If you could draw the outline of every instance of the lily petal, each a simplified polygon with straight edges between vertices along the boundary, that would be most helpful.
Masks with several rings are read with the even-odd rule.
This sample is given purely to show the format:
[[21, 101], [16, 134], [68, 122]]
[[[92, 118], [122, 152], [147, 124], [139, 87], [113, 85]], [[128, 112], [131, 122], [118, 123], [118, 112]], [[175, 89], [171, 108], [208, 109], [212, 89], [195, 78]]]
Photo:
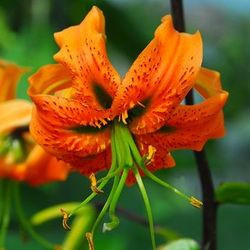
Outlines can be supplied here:
[[16, 87], [19, 80], [22, 74], [27, 71], [27, 68], [23, 68], [16, 65], [17, 64], [10, 63], [6, 61], [0, 60], [0, 103], [11, 99], [14, 99], [16, 95]]
[[[220, 76], [218, 72], [202, 68], [199, 73], [195, 87], [206, 99], [201, 103], [189, 106], [187, 105], [181, 105], [175, 109], [171, 116], [164, 126], [157, 132], [140, 135], [135, 136], [139, 146], [141, 143], [145, 148], [148, 144], [154, 147], [164, 155], [168, 154], [168, 152], [179, 149], [190, 149], [200, 151], [208, 139], [219, 138], [225, 135], [224, 121], [222, 109], [229, 94], [221, 89]], [[158, 165], [158, 169], [166, 166], [164, 165]]]
[[26, 181], [32, 185], [38, 185], [53, 181], [61, 180], [65, 180], [67, 177], [70, 168], [69, 164], [64, 163], [63, 161], [59, 161], [54, 157], [47, 153], [38, 145], [36, 145], [32, 150], [29, 155], [25, 163], [25, 181]]
[[61, 123], [57, 122], [54, 126], [55, 117], [52, 117], [53, 121], [50, 123], [41, 118], [35, 108], [33, 111], [31, 124], [30, 127], [30, 131], [38, 143], [48, 152], [54, 155], [59, 159], [61, 159], [74, 165], [74, 161], [79, 161], [76, 159], [85, 157], [89, 155], [95, 155], [104, 151], [110, 144], [110, 130], [107, 126], [101, 129], [86, 126], [70, 127], [66, 124]]
[[51, 64], [42, 67], [34, 74], [28, 79], [30, 86], [28, 90], [28, 93], [31, 97], [35, 95], [46, 94], [52, 94], [59, 90], [67, 88], [71, 86], [71, 75], [69, 71], [63, 66], [59, 64]]
[[98, 172], [110, 168], [111, 162], [111, 149], [110, 147], [106, 147], [108, 148], [102, 152], [95, 155], [90, 155], [83, 158], [81, 157], [71, 157], [69, 156], [66, 161], [70, 162], [73, 168], [78, 170], [82, 174], [86, 176], [89, 176], [90, 174]]
[[133, 133], [140, 134], [157, 131], [165, 122], [170, 117], [173, 110], [183, 99], [188, 92], [193, 86], [202, 61], [202, 43], [199, 31], [192, 35], [178, 32], [174, 29], [171, 16], [165, 16], [162, 20], [162, 24], [157, 28], [154, 38], [138, 57], [126, 75], [115, 99], [113, 103], [114, 109], [118, 109], [121, 113], [130, 109], [129, 114], [133, 115], [133, 111], [141, 106], [141, 110], [140, 114], [135, 116], [130, 125], [130, 128]]
[[23, 100], [19, 99], [15, 99], [13, 100], [8, 101], [1, 103], [0, 104], [0, 133], [2, 134], [10, 131], [16, 128], [24, 126], [28, 126], [29, 123], [31, 119], [31, 115], [32, 105], [30, 102]]
[[[80, 25], [74, 26], [57, 33], [55, 33], [55, 39], [61, 49], [54, 57], [55, 60], [65, 66], [71, 73], [73, 77], [72, 81], [73, 85], [72, 86], [76, 91], [74, 98], [80, 100], [88, 101], [89, 106], [98, 109], [105, 109], [110, 107], [114, 96], [120, 83], [120, 77], [111, 64], [107, 56], [105, 42], [106, 38], [104, 29], [105, 21], [102, 11], [95, 7], [93, 7], [87, 15]], [[112, 99], [106, 103], [100, 99], [99, 93], [100, 91]]]

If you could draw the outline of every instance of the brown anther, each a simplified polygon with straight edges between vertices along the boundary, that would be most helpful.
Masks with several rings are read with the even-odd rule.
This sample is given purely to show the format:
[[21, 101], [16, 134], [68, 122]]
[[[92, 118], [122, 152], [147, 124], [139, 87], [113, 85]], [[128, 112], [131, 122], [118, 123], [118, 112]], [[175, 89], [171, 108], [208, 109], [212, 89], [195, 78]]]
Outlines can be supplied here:
[[62, 224], [64, 229], [66, 230], [70, 230], [71, 229], [69, 225], [68, 226], [67, 222], [69, 218], [69, 215], [68, 214], [65, 210], [61, 208], [60, 210], [63, 215], [63, 219]]
[[128, 116], [127, 109], [126, 111], [122, 112], [121, 116], [122, 120], [123, 123], [126, 124], [127, 124], [126, 118], [127, 120]]
[[203, 204], [201, 201], [192, 196], [191, 196], [189, 200], [190, 204], [197, 208], [201, 208]]
[[95, 193], [99, 194], [104, 193], [104, 191], [98, 188], [97, 185], [97, 181], [94, 173], [92, 173], [92, 175], [91, 173], [89, 177], [91, 184], [91, 190]]
[[150, 164], [153, 160], [156, 150], [156, 148], [151, 145], [149, 145], [148, 148], [148, 152], [145, 156], [145, 163], [146, 165]]
[[93, 236], [91, 232], [87, 232], [85, 235], [88, 242], [89, 250], [94, 250], [94, 247]]

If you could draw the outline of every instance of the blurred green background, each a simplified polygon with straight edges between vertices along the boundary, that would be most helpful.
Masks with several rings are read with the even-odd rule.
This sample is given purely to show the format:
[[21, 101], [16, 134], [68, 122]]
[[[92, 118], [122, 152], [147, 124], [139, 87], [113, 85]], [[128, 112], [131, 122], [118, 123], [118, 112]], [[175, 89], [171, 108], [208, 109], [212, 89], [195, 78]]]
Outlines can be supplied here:
[[[58, 49], [53, 39], [53, 33], [71, 25], [78, 24], [86, 14], [92, 5], [97, 5], [103, 10], [106, 17], [106, 25], [108, 50], [111, 60], [122, 75], [127, 71], [131, 63], [150, 40], [162, 16], [170, 12], [169, 0], [94, 0], [0, 0], [0, 57], [17, 63], [23, 66], [30, 66], [32, 71], [23, 77], [18, 89], [18, 97], [28, 98], [26, 93], [27, 85], [27, 77], [43, 65], [53, 62], [52, 56]], [[226, 128], [228, 132], [225, 138], [207, 143], [207, 152], [213, 175], [214, 181], [216, 185], [226, 181], [250, 181], [250, 97], [250, 2], [246, 0], [217, 1], [213, 0], [200, 1], [196, 0], [184, 0], [187, 31], [192, 32], [198, 29], [202, 32], [204, 47], [204, 58], [203, 65], [221, 72], [223, 87], [231, 94], [225, 109]], [[176, 232], [181, 236], [195, 239], [199, 242], [201, 238], [201, 210], [196, 209], [176, 195], [145, 179], [145, 183], [149, 194], [156, 223]], [[65, 183], [55, 183], [33, 189], [23, 183], [22, 190], [23, 205], [28, 216], [46, 207], [63, 202], [80, 201], [89, 194], [89, 180], [76, 174], [72, 174]], [[224, 205], [219, 208], [218, 215], [218, 250], [250, 250], [249, 232], [250, 228], [250, 210], [248, 206]], [[96, 249], [123, 250], [151, 249], [149, 229], [120, 216], [121, 224], [116, 230], [102, 235], [100, 227], [97, 231], [95, 242]], [[158, 171], [158, 176], [184, 191], [201, 198], [199, 181], [192, 152], [188, 151], [179, 151], [174, 153], [177, 165], [174, 169]], [[7, 241], [8, 250], [24, 249], [29, 250], [38, 250], [43, 249], [20, 230], [13, 214]], [[142, 199], [136, 186], [124, 189], [118, 206], [141, 216], [146, 216]], [[38, 231], [52, 241], [60, 243], [66, 233], [61, 226], [59, 219], [40, 226]], [[164, 243], [166, 239], [157, 235], [157, 243]], [[101, 197], [94, 201], [102, 201]], [[85, 241], [85, 250], [87, 245]]]

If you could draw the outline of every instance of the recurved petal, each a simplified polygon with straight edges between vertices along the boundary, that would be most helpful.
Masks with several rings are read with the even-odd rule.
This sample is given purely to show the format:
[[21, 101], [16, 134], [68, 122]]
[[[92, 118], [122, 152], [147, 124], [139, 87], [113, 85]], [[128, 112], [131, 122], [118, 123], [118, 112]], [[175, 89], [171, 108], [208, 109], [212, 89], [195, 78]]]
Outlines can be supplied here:
[[164, 16], [162, 23], [156, 30], [154, 38], [138, 57], [126, 75], [118, 92], [117, 96], [114, 100], [113, 107], [121, 112], [125, 112], [129, 110], [128, 114], [132, 120], [130, 127], [133, 133], [141, 134], [155, 131], [160, 128], [171, 115], [173, 110], [183, 99], [188, 92], [193, 86], [202, 61], [202, 41], [199, 31], [192, 35], [178, 32], [174, 29], [171, 16]]
[[[171, 116], [166, 123], [168, 126], [173, 127], [178, 129], [183, 128], [187, 128], [198, 127], [202, 130], [204, 125], [212, 120], [212, 121], [218, 119], [218, 114], [222, 112], [222, 109], [226, 102], [228, 97], [228, 92], [222, 90], [220, 80], [220, 75], [218, 72], [204, 68], [201, 68], [197, 77], [197, 79], [194, 88], [206, 99], [200, 103], [192, 105], [179, 105], [173, 112]], [[224, 124], [223, 115], [220, 115], [221, 123], [222, 125]], [[222, 131], [222, 136], [224, 133]]]
[[29, 102], [24, 100], [18, 99], [13, 99], [15, 100], [11, 100], [1, 103], [0, 104], [0, 134], [5, 133], [10, 131], [16, 128], [24, 126], [28, 126], [30, 121], [31, 117], [32, 104]]
[[102, 152], [95, 155], [90, 155], [83, 158], [82, 157], [78, 157], [70, 158], [70, 155], [66, 160], [66, 161], [71, 162], [72, 168], [77, 170], [81, 172], [80, 173], [86, 176], [88, 176], [92, 173], [96, 173], [103, 170], [109, 169], [111, 165], [111, 150], [110, 145], [107, 149]]
[[70, 73], [63, 65], [57, 64], [52, 64], [41, 67], [35, 74], [33, 74], [28, 80], [30, 84], [28, 91], [28, 94], [31, 96], [43, 94], [52, 94], [59, 90], [71, 87], [71, 78], [72, 78]]
[[74, 165], [74, 159], [82, 158], [91, 155], [95, 155], [104, 151], [110, 144], [110, 131], [109, 127], [96, 128], [88, 126], [73, 126], [65, 123], [65, 124], [59, 122], [54, 124], [54, 122], [49, 123], [41, 117], [38, 114], [36, 109], [34, 109], [32, 118], [30, 128], [31, 133], [39, 144], [48, 152], [54, 155], [58, 158], [71, 163]]
[[32, 185], [40, 185], [48, 182], [57, 181], [62, 181], [66, 179], [69, 172], [70, 168], [69, 164], [66, 164], [65, 162], [57, 160], [55, 157], [47, 153], [38, 145], [36, 145], [32, 150], [29, 155], [25, 163], [25, 176], [24, 181], [26, 181]]
[[27, 68], [23, 68], [18, 66], [18, 65], [2, 60], [0, 60], [0, 103], [11, 99], [15, 98], [16, 94], [16, 87], [19, 80], [22, 74], [27, 71]]
[[[73, 77], [72, 85], [76, 92], [73, 98], [84, 100], [88, 100], [89, 105], [95, 108], [105, 109], [110, 107], [114, 96], [120, 83], [120, 77], [111, 64], [107, 56], [105, 43], [106, 39], [104, 28], [105, 24], [103, 13], [97, 7], [93, 7], [82, 22], [79, 25], [73, 26], [55, 34], [55, 39], [61, 49], [54, 57], [55, 60], [65, 66], [71, 73]], [[101, 99], [105, 94], [106, 100]]]
[[175, 109], [171, 116], [164, 126], [156, 132], [142, 135], [136, 135], [137, 141], [144, 144], [154, 146], [157, 150], [167, 153], [179, 149], [190, 149], [200, 151], [208, 139], [217, 138], [222, 137], [225, 133], [223, 113], [222, 109], [228, 97], [228, 93], [221, 89], [220, 78], [219, 73], [208, 69], [202, 68], [199, 73], [195, 87], [206, 99], [201, 103], [193, 105], [181, 105]]

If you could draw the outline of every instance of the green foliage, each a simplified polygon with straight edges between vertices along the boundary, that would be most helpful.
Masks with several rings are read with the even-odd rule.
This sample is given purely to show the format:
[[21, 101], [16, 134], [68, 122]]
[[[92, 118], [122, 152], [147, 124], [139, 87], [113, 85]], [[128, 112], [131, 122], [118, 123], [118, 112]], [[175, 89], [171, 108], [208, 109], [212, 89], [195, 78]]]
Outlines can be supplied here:
[[224, 204], [225, 203], [237, 204], [242, 205], [250, 205], [250, 183], [244, 183], [230, 182], [228, 183], [224, 183], [217, 188], [216, 193], [216, 200], [220, 203]]
[[174, 241], [164, 246], [159, 247], [158, 250], [199, 250], [201, 249], [197, 242], [191, 239], [180, 239], [175, 241]]

